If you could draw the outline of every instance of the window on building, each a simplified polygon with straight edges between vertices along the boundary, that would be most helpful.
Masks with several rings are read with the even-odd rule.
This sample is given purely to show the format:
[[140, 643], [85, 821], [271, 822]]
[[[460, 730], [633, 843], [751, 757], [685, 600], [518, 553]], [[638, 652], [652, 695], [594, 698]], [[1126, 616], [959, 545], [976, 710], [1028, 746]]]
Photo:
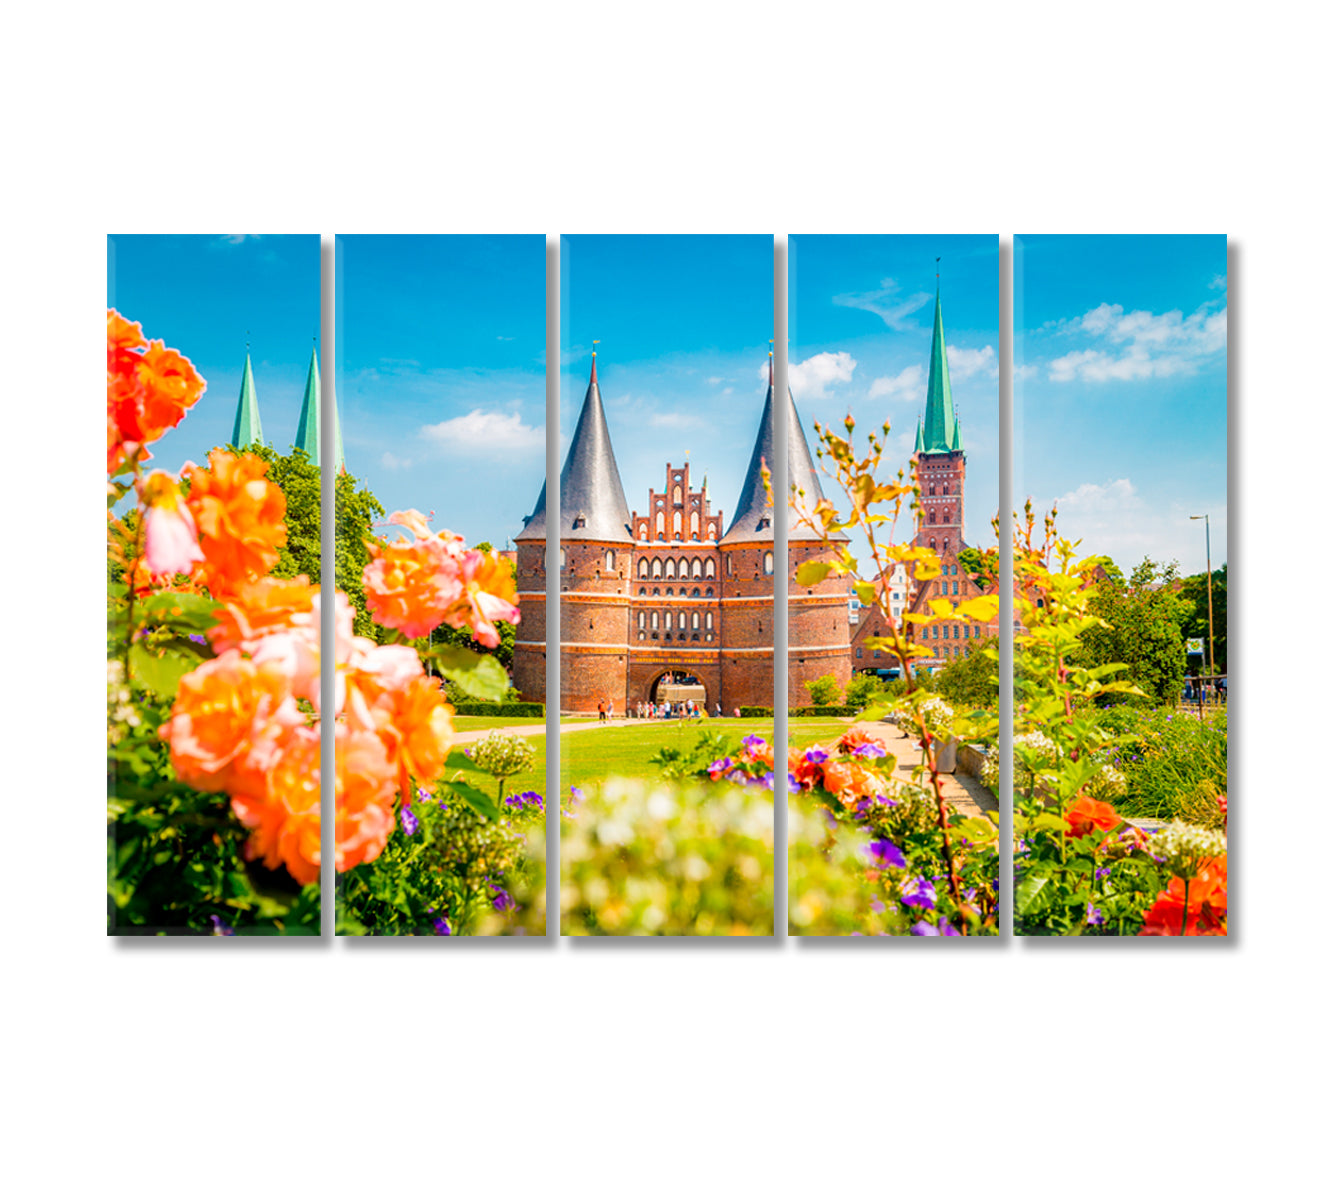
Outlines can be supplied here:
[[863, 657], [863, 647], [858, 647], [856, 651], [856, 657], [859, 659]]
[[725, 568], [728, 575], [732, 575], [733, 571], [732, 555], [728, 553], [725, 560]]
[[676, 569], [675, 560], [667, 559], [665, 563], [665, 567], [664, 571], [666, 579], [674, 579], [676, 576]]
[[613, 550], [607, 550], [605, 557], [605, 565], [608, 572], [615, 572], [615, 555]]
[[711, 579], [715, 577], [715, 567], [714, 560], [709, 559], [704, 562], [704, 578]]
[[766, 551], [764, 557], [764, 573], [772, 576], [774, 568], [774, 557], [772, 551]]
[[878, 660], [881, 656], [881, 652], [876, 648], [873, 652], [873, 658]]
[[650, 622], [652, 630], [656, 631], [659, 627], [659, 613], [655, 611], [650, 614]]
[[642, 610], [638, 614], [638, 626], [641, 630], [645, 627], [646, 621], [646, 615]]
[[980, 626], [974, 626], [974, 637], [981, 638]]
[[705, 622], [705, 626], [707, 630], [712, 630], [714, 626], [713, 623], [713, 614], [711, 613], [706, 613]]
[[663, 512], [659, 511], [656, 516], [656, 532], [659, 540], [665, 540], [665, 520]]
[[708, 527], [708, 536], [710, 540], [714, 540], [716, 536], [716, 526], [711, 523]]
[[686, 579], [690, 577], [690, 565], [689, 560], [682, 558], [679, 563], [679, 578]]
[[700, 627], [699, 612], [693, 612], [691, 619], [691, 626], [692, 630], [698, 630]]
[[703, 573], [703, 564], [701, 560], [697, 558], [691, 562], [691, 577], [697, 579], [702, 577]]
[[645, 558], [640, 558], [638, 566], [638, 574], [639, 578], [644, 579], [649, 577], [649, 561]]
[[656, 558], [652, 561], [651, 570], [651, 575], [653, 579], [658, 579], [662, 578], [662, 560]]
[[681, 514], [679, 511], [673, 514], [673, 536], [675, 540], [680, 540], [682, 527]]
[[958, 595], [959, 591], [959, 586], [956, 580], [952, 585], [952, 595]]
[[566, 568], [567, 562], [566, 550], [563, 546], [560, 551], [560, 569], [563, 570]]
[[682, 504], [682, 491], [680, 485], [674, 487], [672, 499], [674, 504]]
[[699, 541], [699, 517], [698, 512], [692, 512], [690, 519], [690, 529], [692, 540]]

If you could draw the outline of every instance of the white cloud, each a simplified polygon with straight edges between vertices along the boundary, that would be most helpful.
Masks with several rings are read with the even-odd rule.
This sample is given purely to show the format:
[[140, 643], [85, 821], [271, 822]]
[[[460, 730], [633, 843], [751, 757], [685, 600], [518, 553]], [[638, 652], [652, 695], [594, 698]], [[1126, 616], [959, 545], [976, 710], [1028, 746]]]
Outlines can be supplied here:
[[262, 235], [250, 234], [229, 234], [220, 236], [220, 240], [228, 244], [234, 245], [238, 245], [243, 243], [250, 239], [258, 240]]
[[1123, 478], [1110, 481], [1103, 485], [1084, 483], [1074, 490], [1059, 497], [1056, 502], [1058, 509], [1062, 512], [1072, 511], [1078, 513], [1105, 512], [1109, 510], [1124, 510], [1127, 505], [1140, 505], [1140, 500], [1130, 479]]
[[545, 435], [542, 429], [525, 425], [518, 413], [507, 414], [474, 409], [467, 414], [435, 424], [422, 426], [420, 433], [422, 439], [449, 453], [483, 454], [496, 457], [535, 450], [545, 446]]
[[691, 429], [700, 427], [704, 422], [696, 415], [683, 412], [660, 412], [650, 414], [648, 418], [649, 427], [665, 429]]
[[1211, 289], [1218, 290], [1226, 290], [1227, 284], [1227, 278], [1225, 274], [1219, 274], [1214, 276], [1209, 285]]
[[381, 456], [380, 461], [383, 466], [390, 470], [408, 469], [411, 465], [411, 460], [400, 458], [389, 451], [385, 451]]
[[[855, 359], [846, 351], [819, 353], [799, 363], [790, 363], [788, 371], [790, 389], [799, 401], [827, 396], [826, 388], [832, 384], [850, 382], [857, 364]], [[763, 382], [767, 382], [769, 369], [767, 361], [759, 367], [757, 377]]]
[[951, 379], [961, 381], [983, 371], [998, 375], [997, 357], [994, 348], [988, 345], [980, 349], [973, 349], [947, 345], [946, 350]]
[[832, 301], [837, 305], [856, 308], [871, 312], [880, 317], [888, 327], [897, 331], [905, 331], [915, 328], [917, 324], [906, 319], [932, 300], [931, 293], [921, 292], [905, 297], [900, 295], [900, 286], [891, 278], [883, 278], [878, 288], [862, 293], [846, 293], [834, 296]]
[[1054, 382], [1129, 380], [1193, 373], [1201, 361], [1226, 349], [1227, 325], [1226, 309], [1218, 309], [1211, 303], [1205, 304], [1186, 317], [1180, 309], [1157, 314], [1144, 310], [1126, 311], [1122, 305], [1103, 303], [1078, 318], [1060, 323], [1061, 332], [1091, 336], [1096, 345], [1060, 356], [1048, 364], [1049, 378]]
[[924, 385], [924, 373], [920, 364], [913, 364], [895, 375], [878, 377], [872, 382], [868, 394], [869, 399], [887, 398], [892, 399], [913, 398]]
[[723, 381], [721, 376], [715, 376], [717, 375], [708, 377], [706, 382], [710, 385], [715, 385], [715, 386]]

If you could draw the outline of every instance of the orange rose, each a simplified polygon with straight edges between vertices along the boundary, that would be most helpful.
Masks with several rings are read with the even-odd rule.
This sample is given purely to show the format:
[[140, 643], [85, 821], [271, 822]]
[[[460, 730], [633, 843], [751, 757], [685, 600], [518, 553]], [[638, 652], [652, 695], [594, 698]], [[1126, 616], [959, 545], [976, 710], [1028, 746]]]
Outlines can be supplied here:
[[107, 310], [107, 459], [109, 475], [138, 454], [148, 458], [144, 447], [177, 425], [204, 392], [206, 383], [188, 360], [159, 340], [145, 342], [140, 324], [127, 321], [111, 309]]
[[1084, 836], [1096, 830], [1107, 831], [1113, 829], [1121, 823], [1121, 819], [1112, 806], [1081, 794], [1076, 799], [1064, 815], [1067, 822], [1066, 838], [1076, 838]]
[[270, 664], [256, 664], [233, 649], [197, 668], [182, 679], [170, 719], [160, 729], [159, 736], [169, 744], [173, 768], [181, 781], [201, 790], [262, 795], [266, 789], [261, 776], [274, 765], [291, 730], [305, 722], [289, 690], [289, 682], [284, 672]]
[[256, 455], [213, 450], [208, 469], [195, 467], [189, 471], [189, 507], [200, 535], [200, 547], [206, 559], [197, 574], [215, 597], [221, 599], [235, 595], [243, 583], [263, 577], [279, 560], [279, 549], [286, 541], [285, 514], [286, 500], [280, 488], [264, 478], [268, 465]]
[[253, 652], [254, 641], [268, 634], [288, 630], [293, 615], [311, 612], [320, 591], [318, 585], [310, 585], [305, 575], [290, 579], [281, 579], [269, 576], [260, 579], [242, 581], [233, 594], [218, 611], [218, 624], [207, 632], [215, 653], [221, 653], [229, 649], [244, 648]]
[[884, 756], [888, 753], [886, 745], [882, 740], [872, 737], [862, 729], [853, 727], [838, 740], [838, 749], [845, 753], [849, 753], [864, 745], [874, 745]]
[[451, 718], [454, 709], [446, 702], [438, 681], [421, 674], [400, 688], [383, 693], [374, 708], [377, 730], [388, 755], [397, 767], [399, 788], [403, 800], [411, 802], [410, 775], [425, 783], [433, 782], [442, 773], [454, 736]]
[[232, 807], [238, 818], [252, 831], [246, 847], [247, 858], [260, 858], [270, 870], [283, 865], [298, 883], [304, 884], [318, 880], [320, 860], [320, 730], [305, 727], [293, 729], [281, 749], [280, 757], [264, 778], [264, 788], [255, 790], [259, 795], [238, 794], [232, 795]]
[[452, 544], [439, 537], [431, 537], [410, 543], [403, 541], [381, 545], [367, 543], [372, 557], [362, 573], [368, 607], [375, 620], [382, 625], [398, 630], [410, 638], [423, 637], [446, 619], [450, 609], [463, 595], [460, 566]]
[[394, 768], [379, 737], [368, 731], [351, 731], [340, 725], [337, 731], [336, 746], [337, 766], [336, 777], [335, 868], [344, 871], [379, 857], [393, 829]]

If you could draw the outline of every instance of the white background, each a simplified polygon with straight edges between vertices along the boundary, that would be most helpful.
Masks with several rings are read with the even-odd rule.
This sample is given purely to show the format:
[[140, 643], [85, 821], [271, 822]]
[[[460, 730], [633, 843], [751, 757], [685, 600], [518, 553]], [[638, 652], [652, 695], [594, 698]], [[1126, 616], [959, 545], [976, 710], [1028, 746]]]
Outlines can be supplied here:
[[[854, 4], [674, 5], [420, 6], [145, 5], [22, 9], [8, 18], [5, 105], [4, 409], [10, 522], [4, 575], [3, 866], [6, 1181], [13, 1196], [410, 1195], [756, 1196], [845, 1194], [1055, 1196], [1316, 1194], [1328, 1065], [1329, 848], [1323, 564], [1330, 425], [1329, 27], [1314, 5], [1182, 6], [917, 6], [912, 14]], [[924, 944], [602, 946], [422, 943], [330, 948], [222, 940], [182, 945], [116, 943], [104, 936], [99, 407], [106, 232], [296, 232], [1226, 232], [1234, 239], [1232, 557], [1233, 934], [1228, 944]]]

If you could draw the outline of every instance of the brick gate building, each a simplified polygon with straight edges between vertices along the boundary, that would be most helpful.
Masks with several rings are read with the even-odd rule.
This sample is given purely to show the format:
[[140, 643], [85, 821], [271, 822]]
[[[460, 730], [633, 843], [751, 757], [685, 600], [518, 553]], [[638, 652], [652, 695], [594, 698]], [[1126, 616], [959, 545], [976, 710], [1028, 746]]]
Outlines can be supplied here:
[[[774, 511], [763, 480], [763, 468], [774, 461], [775, 398], [772, 373], [746, 477], [730, 524], [702, 487], [693, 488], [688, 464], [666, 464], [663, 490], [649, 489], [645, 511], [629, 511], [606, 422], [594, 356], [589, 385], [561, 474], [559, 529], [548, 516], [545, 486], [515, 545], [521, 624], [514, 657], [514, 684], [527, 699], [545, 696], [545, 546], [550, 531], [560, 535], [561, 711], [588, 712], [605, 698], [620, 713], [654, 697], [658, 682], [681, 673], [704, 686], [709, 710], [774, 704]], [[827, 555], [814, 531], [794, 524], [789, 535], [789, 703], [808, 703], [803, 682], [831, 672], [844, 684], [850, 676], [846, 585], [831, 579], [813, 589], [798, 588], [793, 577], [800, 562]], [[786, 405], [789, 482], [816, 498], [823, 494], [790, 392]]]

